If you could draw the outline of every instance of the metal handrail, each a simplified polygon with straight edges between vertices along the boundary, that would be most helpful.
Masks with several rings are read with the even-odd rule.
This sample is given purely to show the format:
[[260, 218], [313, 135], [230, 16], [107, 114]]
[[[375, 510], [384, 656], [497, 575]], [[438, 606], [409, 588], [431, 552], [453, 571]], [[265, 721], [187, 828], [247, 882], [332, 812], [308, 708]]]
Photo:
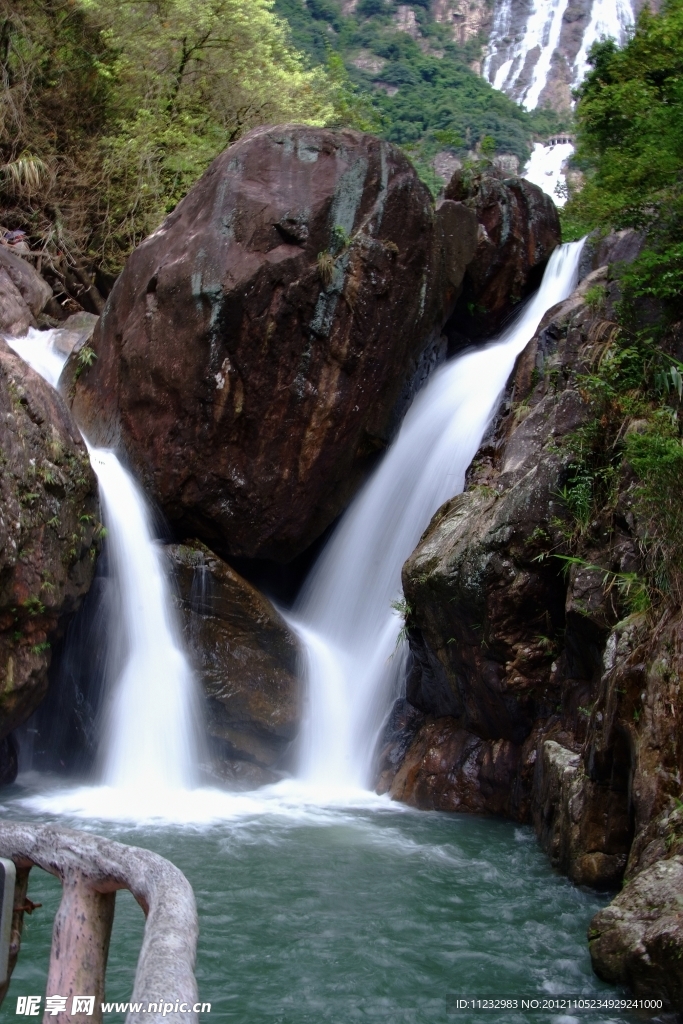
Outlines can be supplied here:
[[[156, 853], [82, 832], [50, 825], [4, 823], [0, 825], [0, 856], [14, 861], [17, 873], [10, 953], [10, 976], [19, 952], [24, 913], [28, 908], [26, 894], [30, 869], [37, 866], [61, 879], [63, 889], [62, 900], [54, 922], [47, 991], [69, 997], [68, 1010], [75, 995], [96, 996], [93, 1015], [67, 1012], [43, 1017], [45, 1024], [101, 1024], [107, 958], [114, 913], [115, 891], [128, 888], [146, 914], [144, 937], [138, 960], [131, 1003], [141, 1003], [144, 1009], [128, 1012], [125, 1024], [197, 1024], [197, 987], [194, 973], [198, 928], [196, 904], [192, 888], [180, 869]], [[9, 985], [9, 980], [0, 991], [0, 1003]], [[170, 1003], [174, 1006], [172, 1011], [161, 1010]], [[147, 1008], [156, 1002], [159, 1012]]]

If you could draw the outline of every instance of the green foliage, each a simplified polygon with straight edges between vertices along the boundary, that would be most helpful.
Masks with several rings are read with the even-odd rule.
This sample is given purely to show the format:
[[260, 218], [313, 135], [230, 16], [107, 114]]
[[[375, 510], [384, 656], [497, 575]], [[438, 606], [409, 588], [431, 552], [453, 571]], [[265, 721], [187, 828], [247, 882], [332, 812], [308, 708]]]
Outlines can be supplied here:
[[592, 517], [595, 476], [584, 464], [573, 467], [573, 473], [557, 494], [562, 499], [578, 527], [582, 532], [587, 527]]
[[654, 16], [647, 6], [641, 11], [633, 36], [621, 50], [611, 39], [595, 44], [588, 59], [593, 68], [578, 91], [576, 162], [587, 178], [582, 190], [572, 195], [562, 215], [566, 236], [576, 237], [587, 230], [632, 227], [648, 232], [648, 243], [644, 252], [622, 275], [626, 301], [636, 306], [645, 296], [661, 300], [675, 318], [683, 309], [683, 246], [680, 241], [683, 222], [683, 0], [666, 0], [660, 14]]
[[38, 597], [32, 596], [22, 601], [21, 606], [32, 616], [36, 616], [45, 612], [45, 607]]
[[332, 231], [331, 250], [334, 254], [338, 254], [347, 248], [351, 243], [352, 239], [346, 231], [341, 225], [335, 225]]
[[683, 448], [677, 429], [675, 433], [670, 419], [654, 420], [648, 433], [628, 435], [625, 446], [625, 458], [638, 474], [639, 482], [635, 494], [635, 502], [649, 569], [653, 579], [660, 590], [671, 595], [679, 602], [683, 597], [683, 501], [681, 497], [681, 482], [683, 478]]
[[396, 640], [396, 647], [408, 640], [409, 624], [409, 620], [412, 613], [412, 607], [406, 599], [403, 597], [391, 602], [391, 607], [403, 621], [403, 623]]
[[[615, 507], [624, 461], [637, 476], [629, 491], [629, 499], [635, 518], [650, 599], [683, 599], [683, 505], [680, 482], [683, 477], [683, 451], [679, 414], [683, 400], [683, 365], [663, 351], [646, 331], [633, 335], [622, 328], [599, 355], [594, 370], [577, 378], [577, 387], [594, 412], [589, 421], [564, 440], [575, 460], [560, 495], [574, 522], [566, 536], [572, 543], [587, 532], [593, 520]], [[621, 590], [626, 583], [617, 581]], [[632, 610], [642, 610], [632, 603]]]
[[639, 227], [652, 223], [672, 198], [680, 203], [680, 170], [683, 154], [683, 3], [679, 0], [669, 0], [660, 16], [654, 16], [646, 6], [641, 13], [632, 38], [621, 51], [611, 39], [595, 44], [590, 56], [592, 70], [579, 90], [577, 113], [578, 142], [577, 159], [586, 163], [592, 174], [586, 187], [575, 200], [591, 219], [610, 224]]
[[78, 352], [76, 360], [76, 367], [73, 374], [74, 381], [78, 380], [81, 376], [94, 362], [98, 356], [90, 346], [86, 345]]
[[33, 0], [0, 0], [0, 193], [14, 223], [22, 223], [46, 243], [75, 257], [87, 253], [91, 260], [116, 271], [131, 248], [171, 210], [220, 150], [254, 125], [284, 120], [323, 125], [350, 119], [354, 92], [347, 80], [310, 65], [290, 44], [287, 27], [272, 11], [272, 0], [142, 0], [134, 4], [110, 0], [72, 0], [68, 3]]
[[597, 284], [593, 286], [586, 291], [584, 298], [585, 303], [591, 313], [595, 314], [604, 304], [606, 293], [606, 289], [604, 285]]

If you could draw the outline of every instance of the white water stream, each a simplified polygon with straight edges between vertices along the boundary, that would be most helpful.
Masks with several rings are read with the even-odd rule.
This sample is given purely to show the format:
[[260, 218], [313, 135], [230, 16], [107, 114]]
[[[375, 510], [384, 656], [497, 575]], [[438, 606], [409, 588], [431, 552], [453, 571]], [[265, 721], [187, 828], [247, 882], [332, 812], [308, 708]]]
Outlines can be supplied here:
[[355, 499], [311, 573], [291, 618], [305, 642], [309, 705], [304, 727], [301, 776], [324, 787], [367, 787], [378, 733], [392, 698], [402, 681], [404, 650], [398, 639], [403, 621], [391, 603], [401, 598], [400, 570], [433, 515], [445, 500], [463, 491], [466, 471], [482, 440], [517, 357], [533, 335], [546, 310], [569, 295], [575, 286], [582, 242], [558, 247], [548, 264], [541, 287], [499, 339], [484, 348], [464, 354], [437, 371], [415, 399], [394, 442], [375, 473]]
[[[290, 619], [304, 641], [308, 699], [302, 739], [300, 777], [251, 794], [231, 794], [219, 790], [195, 788], [198, 751], [195, 685], [175, 626], [171, 598], [143, 494], [112, 451], [91, 448], [91, 460], [99, 479], [113, 573], [119, 596], [119, 613], [110, 624], [111, 694], [102, 743], [103, 759], [100, 784], [31, 797], [24, 803], [34, 811], [119, 820], [211, 821], [267, 812], [297, 816], [308, 806], [373, 805], [386, 802], [367, 790], [371, 762], [379, 729], [401, 680], [404, 655], [399, 639], [401, 620], [391, 603], [401, 595], [400, 570], [436, 509], [463, 488], [466, 470], [482, 439], [517, 356], [532, 336], [546, 310], [569, 295], [575, 286], [582, 242], [559, 247], [551, 258], [540, 289], [499, 339], [483, 348], [461, 356], [436, 372], [415, 400], [393, 445], [343, 518], [312, 573]], [[59, 331], [32, 331], [23, 339], [8, 339], [10, 345], [54, 386], [58, 378]]]
[[89, 448], [91, 462], [98, 478], [105, 522], [109, 533], [109, 553], [117, 594], [117, 618], [108, 632], [111, 694], [106, 714], [103, 742], [102, 782], [111, 788], [136, 792], [141, 782], [154, 793], [192, 788], [198, 780], [199, 748], [195, 682], [183, 648], [160, 552], [153, 533], [143, 493], [112, 451]]
[[562, 143], [547, 145], [535, 143], [530, 159], [523, 172], [523, 176], [529, 181], [538, 186], [552, 198], [558, 207], [565, 206], [566, 200], [562, 187], [565, 182], [564, 165], [574, 152], [574, 146], [570, 143]]

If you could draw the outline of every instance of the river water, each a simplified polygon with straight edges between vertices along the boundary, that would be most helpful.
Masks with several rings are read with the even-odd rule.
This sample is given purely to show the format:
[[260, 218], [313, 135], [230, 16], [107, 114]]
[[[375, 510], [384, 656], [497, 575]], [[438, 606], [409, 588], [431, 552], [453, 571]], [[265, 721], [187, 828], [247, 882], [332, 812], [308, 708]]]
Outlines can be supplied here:
[[[201, 1022], [234, 1022], [238, 1024], [349, 1024], [356, 1021], [380, 1024], [437, 1024], [451, 1020], [466, 1024], [494, 1021], [571, 1024], [571, 1015], [507, 1012], [499, 1014], [453, 1013], [458, 996], [520, 996], [524, 994], [615, 994], [592, 974], [585, 938], [587, 924], [607, 898], [579, 890], [551, 870], [530, 828], [508, 822], [471, 816], [418, 812], [369, 796], [366, 806], [324, 808], [304, 805], [296, 794], [234, 797], [231, 817], [205, 826], [122, 825], [61, 815], [58, 821], [158, 851], [180, 867], [193, 885], [199, 905], [200, 935], [197, 972], [200, 998], [213, 1004]], [[52, 921], [61, 895], [57, 881], [34, 869], [29, 894], [45, 906], [26, 919], [24, 942], [6, 1005], [17, 996], [44, 992]], [[143, 914], [128, 893], [119, 893], [107, 978], [107, 999], [125, 1001], [129, 995], [143, 926]], [[28, 813], [20, 797], [45, 786], [45, 780], [28, 778], [1, 793], [3, 816], [50, 820], [54, 815]], [[586, 1013], [575, 1019], [591, 1024], [627, 1021], [622, 1014]], [[113, 1012], [104, 1019], [122, 1023], [125, 1015]]]

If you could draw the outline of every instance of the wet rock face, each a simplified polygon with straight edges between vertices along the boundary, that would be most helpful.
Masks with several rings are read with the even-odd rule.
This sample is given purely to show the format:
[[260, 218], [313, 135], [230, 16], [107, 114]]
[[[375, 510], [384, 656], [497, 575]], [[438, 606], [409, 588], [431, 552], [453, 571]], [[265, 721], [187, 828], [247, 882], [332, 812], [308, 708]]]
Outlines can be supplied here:
[[208, 733], [214, 743], [217, 774], [233, 783], [266, 782], [275, 778], [271, 770], [289, 767], [288, 756], [300, 725], [301, 697], [297, 668], [297, 641], [272, 604], [257, 590], [203, 545], [196, 543], [188, 545], [170, 545], [166, 549], [177, 588], [182, 627], [204, 695]]
[[616, 884], [623, 874], [633, 833], [629, 801], [629, 742], [609, 740], [609, 754], [579, 768], [574, 762], [599, 720], [590, 716], [600, 691], [605, 644], [621, 614], [612, 593], [606, 592], [601, 571], [590, 564], [632, 569], [637, 545], [625, 524], [594, 523], [589, 541], [588, 565], [563, 566], [551, 553], [563, 550], [571, 520], [561, 495], [574, 457], [565, 440], [585, 424], [592, 411], [575, 380], [587, 369], [600, 337], [582, 296], [607, 271], [590, 274], [571, 298], [547, 314], [538, 332], [520, 358], [497, 419], [469, 469], [467, 490], [440, 508], [402, 571], [407, 606], [411, 660], [406, 689], [407, 702], [426, 719], [411, 737], [393, 737], [393, 751], [403, 742], [406, 752], [394, 760], [384, 757], [382, 786], [401, 799], [432, 807], [437, 788], [439, 804], [506, 814], [534, 822], [555, 863], [579, 882], [600, 885]]
[[378, 792], [388, 791], [392, 798], [419, 808], [453, 812], [492, 813], [518, 817], [508, 780], [519, 768], [520, 751], [515, 745], [505, 740], [487, 741], [460, 726], [456, 719], [442, 718], [432, 719], [428, 718], [419, 729], [393, 777], [385, 779], [391, 784], [386, 789], [380, 784]]
[[0, 332], [19, 337], [24, 335], [31, 326], [36, 327], [36, 318], [41, 312], [52, 297], [52, 291], [50, 287], [29, 262], [10, 250], [7, 246], [0, 244]]
[[623, 877], [632, 831], [627, 802], [623, 793], [615, 792], [613, 779], [606, 783], [592, 780], [586, 774], [581, 756], [551, 739], [542, 743], [534, 808], [534, 821], [542, 845], [550, 857], [552, 865], [577, 884], [617, 889]]
[[593, 918], [588, 933], [593, 968], [601, 978], [615, 984], [625, 984], [641, 998], [663, 998], [666, 1009], [681, 1009], [683, 1005], [683, 916], [680, 911], [683, 900], [683, 857], [676, 856], [651, 866], [628, 883], [612, 903]]
[[479, 227], [476, 254], [467, 269], [463, 293], [459, 301], [456, 316], [459, 333], [470, 336], [487, 336], [495, 332], [525, 296], [538, 285], [547, 260], [561, 240], [561, 231], [557, 209], [552, 199], [536, 186], [520, 177], [502, 178], [493, 174], [478, 175], [462, 170], [456, 172], [446, 188], [445, 198], [463, 203], [475, 213]]
[[74, 406], [80, 421], [96, 428], [97, 439], [122, 444], [142, 482], [180, 533], [199, 536], [222, 554], [290, 559], [312, 542], [340, 512], [360, 482], [373, 455], [386, 444], [394, 407], [426, 344], [435, 337], [457, 297], [467, 260], [474, 254], [476, 226], [471, 212], [453, 201], [435, 215], [429, 194], [400, 150], [369, 135], [290, 127], [255, 129], [219, 157], [173, 213], [133, 254], [113, 291], [93, 340], [98, 360], [78, 378]]
[[[0, 743], [35, 710], [45, 695], [52, 646], [90, 585], [95, 566], [98, 505], [96, 481], [82, 439], [61, 397], [0, 340], [0, 575]], [[0, 761], [5, 777], [12, 763], [12, 748], [6, 744], [0, 748]]]

